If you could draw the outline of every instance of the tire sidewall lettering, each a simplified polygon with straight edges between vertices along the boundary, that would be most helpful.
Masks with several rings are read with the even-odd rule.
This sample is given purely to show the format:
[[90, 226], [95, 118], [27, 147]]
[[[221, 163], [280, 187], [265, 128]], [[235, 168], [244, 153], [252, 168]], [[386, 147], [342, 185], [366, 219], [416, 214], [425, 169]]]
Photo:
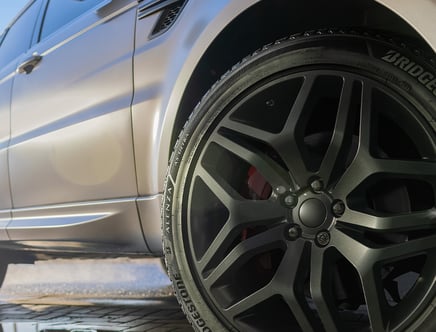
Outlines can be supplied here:
[[206, 321], [202, 317], [198, 311], [196, 306], [193, 302], [184, 283], [180, 274], [178, 273], [173, 273], [173, 284], [176, 292], [179, 296], [180, 299], [182, 299], [184, 308], [186, 313], [194, 324], [198, 327], [200, 331], [205, 332], [213, 332], [207, 325]]
[[406, 73], [413, 78], [422, 86], [435, 96], [436, 96], [436, 76], [431, 72], [420, 65], [415, 63], [411, 58], [394, 49], [389, 49], [380, 59], [390, 64]]

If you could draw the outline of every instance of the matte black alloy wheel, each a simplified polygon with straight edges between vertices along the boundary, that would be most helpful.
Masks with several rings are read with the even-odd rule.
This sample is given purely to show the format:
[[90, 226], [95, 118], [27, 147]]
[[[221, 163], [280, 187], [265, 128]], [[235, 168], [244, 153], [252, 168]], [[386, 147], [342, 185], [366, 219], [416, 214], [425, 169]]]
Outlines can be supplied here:
[[[187, 149], [190, 153], [182, 178], [174, 182], [179, 202], [177, 206], [178, 242], [168, 252], [170, 275], [177, 278], [187, 268], [200, 297], [224, 329], [247, 331], [296, 331], [405, 330], [421, 319], [435, 295], [436, 214], [435, 201], [436, 175], [436, 142], [434, 130], [426, 120], [419, 100], [404, 95], [400, 90], [358, 67], [314, 63], [280, 70], [271, 70], [269, 75], [240, 83], [241, 88], [227, 99], [214, 114], [198, 122], [198, 139]], [[178, 251], [187, 266], [173, 265], [173, 251]], [[189, 316], [189, 308], [177, 282], [176, 291]], [[192, 312], [206, 318], [198, 302]], [[194, 325], [200, 332], [202, 323], [191, 316]], [[197, 301], [190, 292], [189, 301]]]

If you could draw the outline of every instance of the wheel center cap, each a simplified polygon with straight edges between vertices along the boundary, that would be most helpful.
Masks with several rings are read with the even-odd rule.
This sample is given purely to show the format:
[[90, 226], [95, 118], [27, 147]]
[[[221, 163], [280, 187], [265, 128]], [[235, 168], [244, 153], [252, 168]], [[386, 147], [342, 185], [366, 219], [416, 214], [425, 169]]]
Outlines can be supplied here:
[[327, 210], [324, 204], [320, 200], [312, 198], [303, 202], [300, 207], [299, 212], [299, 217], [301, 221], [305, 226], [313, 228], [319, 227], [321, 225], [325, 222], [327, 215]]

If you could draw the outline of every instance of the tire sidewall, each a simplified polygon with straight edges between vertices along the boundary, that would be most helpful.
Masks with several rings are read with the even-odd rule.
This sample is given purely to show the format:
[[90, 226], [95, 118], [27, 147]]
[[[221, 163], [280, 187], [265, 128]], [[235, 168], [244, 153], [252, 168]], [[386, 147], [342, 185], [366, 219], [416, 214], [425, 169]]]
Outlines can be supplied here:
[[[188, 319], [197, 331], [235, 331], [229, 326], [224, 326], [213, 309], [209, 308], [210, 301], [206, 299], [186, 253], [189, 249], [186, 233], [185, 215], [187, 194], [191, 181], [189, 174], [192, 166], [196, 163], [202, 143], [216, 120], [226, 109], [230, 102], [244, 91], [260, 81], [282, 71], [297, 71], [309, 66], [339, 66], [340, 70], [358, 72], [383, 84], [406, 96], [409, 102], [413, 104], [435, 131], [436, 103], [436, 82], [434, 91], [429, 88], [429, 83], [422, 79], [423, 74], [415, 75], [418, 71], [403, 70], [397, 63], [401, 56], [421, 67], [424, 73], [430, 73], [425, 77], [436, 79], [436, 71], [431, 64], [423, 60], [418, 60], [414, 52], [400, 45], [378, 38], [359, 35], [344, 35], [303, 36], [299, 38], [283, 40], [263, 48], [244, 60], [222, 77], [203, 98], [191, 116], [180, 136], [173, 153], [166, 181], [162, 210], [163, 226], [163, 245], [168, 271], [178, 299]], [[425, 321], [424, 313], [418, 318], [414, 316], [414, 322]]]

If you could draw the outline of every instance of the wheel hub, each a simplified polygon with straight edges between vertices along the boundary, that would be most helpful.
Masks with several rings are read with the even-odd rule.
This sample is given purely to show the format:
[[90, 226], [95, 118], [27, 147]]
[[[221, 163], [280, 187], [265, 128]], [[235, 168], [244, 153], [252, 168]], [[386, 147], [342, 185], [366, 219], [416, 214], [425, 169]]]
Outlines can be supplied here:
[[322, 225], [326, 221], [327, 215], [327, 210], [324, 204], [319, 200], [315, 198], [311, 198], [304, 201], [301, 205], [299, 209], [299, 218], [302, 223], [306, 226], [312, 228], [316, 228]]
[[317, 234], [321, 231], [330, 229], [336, 218], [333, 212], [333, 206], [338, 202], [327, 192], [323, 190], [315, 191], [313, 190], [312, 186], [308, 186], [307, 188], [299, 192], [292, 192], [291, 190], [283, 195], [294, 195], [296, 204], [292, 206], [287, 206], [283, 203], [281, 204], [289, 209], [288, 221], [293, 225], [298, 225], [301, 229], [301, 236], [309, 240], [315, 240]]

